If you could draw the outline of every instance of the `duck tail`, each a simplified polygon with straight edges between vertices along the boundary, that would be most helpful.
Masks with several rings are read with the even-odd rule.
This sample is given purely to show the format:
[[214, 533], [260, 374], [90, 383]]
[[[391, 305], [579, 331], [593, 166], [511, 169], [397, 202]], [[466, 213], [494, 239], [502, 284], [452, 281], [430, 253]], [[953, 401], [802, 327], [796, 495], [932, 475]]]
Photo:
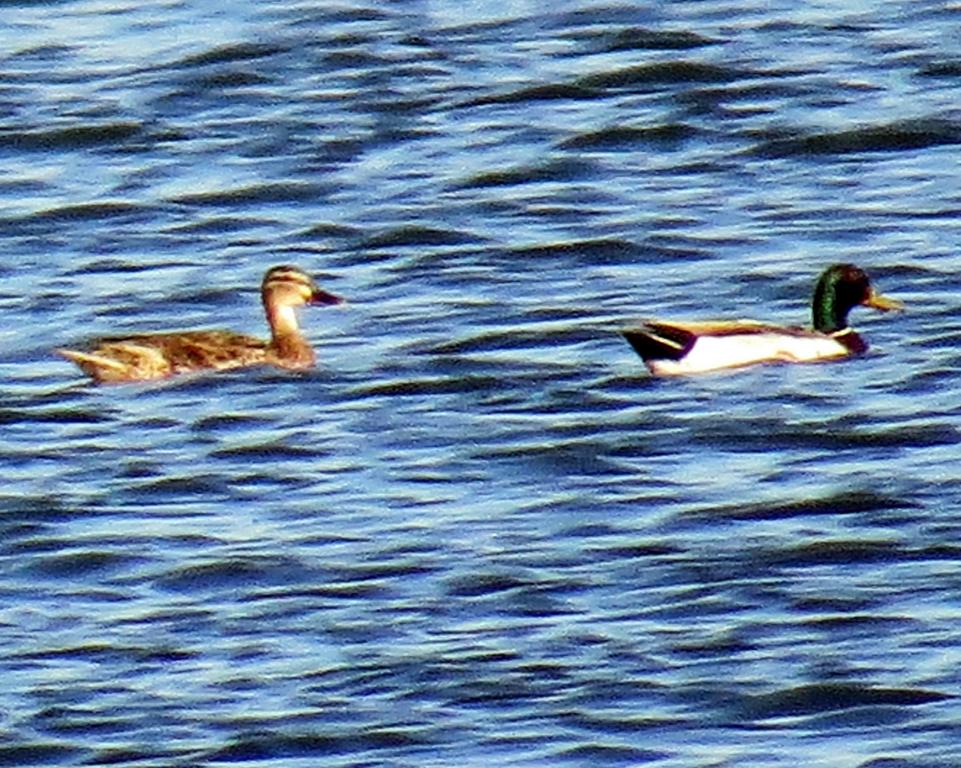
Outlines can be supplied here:
[[697, 338], [696, 334], [681, 327], [662, 323], [646, 323], [640, 327], [622, 331], [622, 334], [640, 356], [645, 360], [680, 360], [690, 351]]
[[59, 354], [75, 363], [84, 373], [99, 381], [108, 380], [124, 372], [125, 366], [105, 356], [64, 348], [54, 350]]

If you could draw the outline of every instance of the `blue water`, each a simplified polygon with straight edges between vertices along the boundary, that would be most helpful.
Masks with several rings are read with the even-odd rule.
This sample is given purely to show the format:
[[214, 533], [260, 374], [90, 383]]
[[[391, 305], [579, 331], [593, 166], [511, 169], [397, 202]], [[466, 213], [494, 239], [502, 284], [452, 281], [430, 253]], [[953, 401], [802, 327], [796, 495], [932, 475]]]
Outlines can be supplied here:
[[[5, 2], [0, 20], [0, 226], [3, 326], [0, 330], [0, 765], [249, 766], [601, 766], [906, 768], [955, 766], [961, 753], [961, 563], [959, 242], [961, 238], [961, 7], [929, 2], [807, 4], [697, 1], [654, 4], [398, 2], [394, 4]], [[909, 309], [898, 317], [856, 310], [852, 318], [873, 349], [867, 357], [841, 364], [762, 367], [683, 380], [653, 380], [617, 330], [642, 317], [759, 319], [802, 324], [816, 273], [834, 261], [857, 262]], [[303, 320], [322, 363], [306, 374], [259, 369], [118, 387], [94, 387], [52, 350], [102, 334], [212, 325], [264, 334], [257, 289], [265, 269], [297, 262], [350, 304], [305, 310]]]

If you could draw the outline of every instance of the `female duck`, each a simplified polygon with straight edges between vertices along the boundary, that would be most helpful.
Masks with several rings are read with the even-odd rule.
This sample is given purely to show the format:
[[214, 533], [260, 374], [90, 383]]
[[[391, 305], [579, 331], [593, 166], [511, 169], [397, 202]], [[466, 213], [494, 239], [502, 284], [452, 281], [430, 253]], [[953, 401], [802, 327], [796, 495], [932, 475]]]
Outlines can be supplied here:
[[877, 293], [864, 270], [850, 264], [830, 266], [821, 276], [816, 286], [813, 299], [813, 329], [786, 327], [748, 321], [691, 323], [650, 321], [637, 328], [623, 331], [624, 336], [642, 358], [652, 373], [658, 376], [682, 375], [743, 366], [766, 361], [811, 362], [843, 358], [865, 353], [868, 345], [847, 323], [847, 317], [853, 306], [862, 305], [885, 311], [900, 309], [903, 304]]
[[337, 304], [343, 302], [341, 298], [320, 289], [310, 276], [295, 266], [283, 265], [269, 269], [262, 282], [261, 295], [271, 333], [268, 341], [226, 330], [181, 331], [101, 339], [88, 351], [62, 349], [57, 351], [74, 362], [97, 382], [121, 382], [157, 379], [184, 373], [207, 370], [219, 370], [258, 365], [272, 365], [290, 369], [301, 369], [313, 366], [315, 358], [312, 348], [299, 329], [295, 309], [304, 304]]

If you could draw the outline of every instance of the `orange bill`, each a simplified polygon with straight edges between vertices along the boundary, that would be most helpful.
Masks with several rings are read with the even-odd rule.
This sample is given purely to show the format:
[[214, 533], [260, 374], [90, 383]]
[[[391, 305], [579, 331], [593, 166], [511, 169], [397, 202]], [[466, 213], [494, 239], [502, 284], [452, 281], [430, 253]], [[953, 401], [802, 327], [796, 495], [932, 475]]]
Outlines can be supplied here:
[[895, 299], [887, 297], [879, 293], [872, 288], [869, 293], [868, 297], [862, 302], [864, 306], [870, 307], [882, 311], [902, 310], [905, 307], [903, 303]]

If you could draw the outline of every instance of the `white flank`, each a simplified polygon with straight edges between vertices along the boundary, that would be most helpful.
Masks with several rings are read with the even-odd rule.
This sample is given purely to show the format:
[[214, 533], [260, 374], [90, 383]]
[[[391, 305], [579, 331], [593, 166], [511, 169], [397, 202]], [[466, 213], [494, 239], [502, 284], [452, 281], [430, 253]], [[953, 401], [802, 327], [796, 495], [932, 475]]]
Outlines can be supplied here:
[[757, 333], [753, 334], [699, 337], [688, 354], [678, 361], [659, 359], [646, 361], [651, 372], [659, 376], [683, 375], [744, 366], [767, 361], [808, 362], [847, 356], [850, 351], [832, 337], [820, 335], [786, 335], [774, 333]]

